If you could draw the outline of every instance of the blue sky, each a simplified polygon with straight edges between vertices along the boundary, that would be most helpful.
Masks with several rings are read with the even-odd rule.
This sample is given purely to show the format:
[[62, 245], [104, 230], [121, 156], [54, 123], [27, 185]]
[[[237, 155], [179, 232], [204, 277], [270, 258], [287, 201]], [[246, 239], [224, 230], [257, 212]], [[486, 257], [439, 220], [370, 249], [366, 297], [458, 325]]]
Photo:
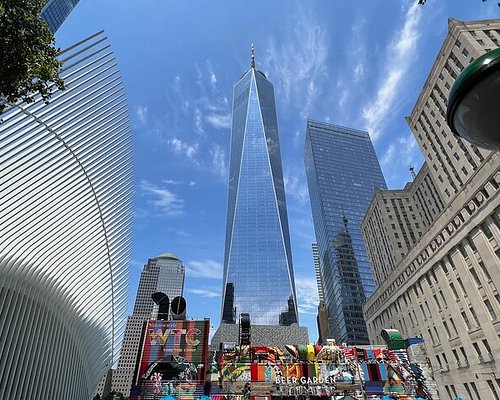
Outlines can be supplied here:
[[403, 118], [410, 113], [447, 31], [447, 17], [465, 20], [499, 17], [497, 2], [474, 0], [429, 0], [425, 6], [417, 6], [416, 1], [345, 1], [323, 0], [313, 1], [155, 0], [82, 0], [56, 34], [57, 46], [64, 48], [102, 29], [106, 31], [120, 67], [127, 95], [133, 129], [135, 184], [133, 251], [129, 290], [129, 311], [133, 304], [141, 270], [147, 259], [166, 251], [175, 252], [183, 261], [187, 270], [185, 293], [190, 318], [211, 317], [214, 329], [218, 325], [220, 313], [227, 191], [227, 172], [230, 135], [232, 87], [250, 64], [250, 44], [255, 45], [257, 67], [265, 73], [275, 89], [291, 238], [301, 325], [308, 326], [311, 342], [317, 339], [316, 321], [317, 293], [310, 245], [315, 240], [304, 169], [303, 154], [306, 117], [370, 131], [389, 188], [401, 188], [410, 178], [408, 166], [421, 166], [422, 156]]

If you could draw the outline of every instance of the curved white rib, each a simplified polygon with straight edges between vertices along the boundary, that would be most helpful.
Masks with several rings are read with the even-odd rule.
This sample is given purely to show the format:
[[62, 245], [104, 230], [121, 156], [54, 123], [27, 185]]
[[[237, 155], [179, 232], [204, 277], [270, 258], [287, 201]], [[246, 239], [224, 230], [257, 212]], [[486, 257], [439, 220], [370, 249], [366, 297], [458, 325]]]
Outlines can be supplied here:
[[0, 126], [0, 398], [61, 398], [88, 399], [102, 375], [117, 359], [119, 331], [123, 326], [128, 268], [130, 261], [132, 182], [132, 163], [130, 126], [125, 97], [117, 66], [101, 31], [63, 52], [66, 90], [54, 93], [49, 105], [39, 99], [30, 104], [18, 104], [3, 114]]

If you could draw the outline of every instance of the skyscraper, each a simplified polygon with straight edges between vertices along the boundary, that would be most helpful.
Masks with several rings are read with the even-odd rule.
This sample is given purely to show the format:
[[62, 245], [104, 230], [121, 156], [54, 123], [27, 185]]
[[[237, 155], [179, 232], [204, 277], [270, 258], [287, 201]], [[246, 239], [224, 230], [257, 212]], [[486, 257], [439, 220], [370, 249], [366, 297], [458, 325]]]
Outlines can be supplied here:
[[99, 378], [117, 359], [119, 338], [125, 315], [127, 274], [130, 260], [132, 189], [132, 160], [130, 125], [125, 96], [119, 72], [105, 36], [100, 32], [62, 52], [61, 57], [65, 60], [61, 74], [66, 84], [66, 91], [55, 91], [48, 105], [39, 96], [31, 104], [21, 103], [7, 107], [0, 125], [0, 293], [0, 399], [55, 399], [60, 398], [89, 399]]
[[307, 126], [305, 149], [305, 165], [314, 224], [318, 248], [321, 277], [323, 281], [324, 300], [328, 313], [329, 335], [337, 341], [362, 344], [368, 342], [368, 336], [362, 312], [362, 305], [375, 289], [371, 271], [359, 226], [376, 188], [386, 188], [386, 184], [372, 144], [367, 132], [309, 120]]
[[[450, 89], [462, 70], [471, 62], [490, 50], [500, 45], [500, 20], [459, 21], [449, 18], [448, 32], [407, 121], [426, 160], [413, 182], [401, 190], [381, 191], [374, 197], [364, 221], [364, 232], [370, 259], [381, 261], [373, 264], [380, 278], [376, 290], [363, 308], [371, 341], [378, 342], [382, 327], [393, 327], [401, 330], [407, 337], [418, 336], [424, 338], [430, 363], [442, 398], [500, 398], [500, 366], [498, 362], [500, 313], [500, 153], [479, 148], [452, 133], [446, 123], [446, 107]], [[417, 239], [406, 244], [394, 235], [405, 232]], [[409, 216], [411, 206], [416, 215], [398, 220], [397, 215], [406, 209]], [[388, 228], [385, 222], [392, 219], [395, 227]], [[395, 261], [385, 263], [382, 258], [387, 255]], [[401, 245], [408, 248], [404, 255], [399, 254]]]
[[46, 21], [49, 26], [54, 33], [57, 31], [67, 17], [77, 4], [80, 0], [47, 0], [41, 12], [41, 18]]
[[297, 307], [281, 158], [273, 87], [264, 74], [255, 68], [255, 61], [252, 50], [251, 68], [243, 74], [234, 87], [233, 96], [233, 109], [226, 234], [223, 283], [222, 322], [235, 323], [238, 314], [250, 312], [252, 324], [269, 325], [289, 325], [298, 321]]
[[141, 274], [134, 307], [132, 315], [128, 317], [124, 335], [120, 357], [117, 368], [113, 373], [111, 389], [121, 393], [125, 396], [129, 396], [136, 365], [144, 321], [156, 317], [157, 307], [151, 299], [152, 294], [160, 291], [168, 295], [171, 302], [174, 297], [182, 295], [184, 286], [185, 270], [181, 260], [175, 255], [171, 253], [164, 253], [152, 259], [149, 259]]

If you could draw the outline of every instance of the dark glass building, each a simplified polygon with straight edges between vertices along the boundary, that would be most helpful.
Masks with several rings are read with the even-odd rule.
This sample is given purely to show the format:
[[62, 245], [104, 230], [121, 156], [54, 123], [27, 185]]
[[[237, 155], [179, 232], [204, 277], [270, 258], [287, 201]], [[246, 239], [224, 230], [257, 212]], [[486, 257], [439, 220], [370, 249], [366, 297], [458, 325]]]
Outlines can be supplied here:
[[250, 313], [252, 324], [267, 325], [290, 325], [298, 321], [297, 307], [284, 187], [273, 86], [264, 74], [256, 69], [252, 53], [252, 66], [240, 79], [236, 84], [233, 91], [233, 111], [228, 194], [228, 201], [223, 283], [222, 322], [235, 323], [241, 313]]
[[43, 20], [45, 20], [50, 27], [52, 32], [56, 32], [73, 9], [77, 4], [80, 0], [48, 0], [43, 8], [41, 12], [41, 16]]
[[325, 303], [328, 311], [328, 323], [330, 336], [340, 342], [355, 344], [369, 343], [366, 325], [363, 317], [362, 306], [365, 301], [374, 292], [375, 286], [360, 228], [361, 223], [376, 188], [386, 189], [386, 184], [372, 144], [367, 132], [309, 120], [307, 126], [305, 149], [305, 162], [308, 185], [319, 256]]

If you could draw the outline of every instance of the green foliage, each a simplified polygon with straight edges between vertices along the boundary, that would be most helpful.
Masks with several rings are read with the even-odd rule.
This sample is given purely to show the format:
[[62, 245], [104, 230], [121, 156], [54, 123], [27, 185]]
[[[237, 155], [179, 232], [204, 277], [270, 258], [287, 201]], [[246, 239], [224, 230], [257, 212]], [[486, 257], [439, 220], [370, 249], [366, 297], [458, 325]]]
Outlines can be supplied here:
[[40, 12], [46, 0], [0, 0], [0, 113], [2, 113], [8, 103], [14, 103], [21, 100], [31, 103], [38, 92], [46, 102], [50, 97], [54, 89], [64, 89], [64, 82], [59, 76], [61, 64], [57, 57], [59, 52], [54, 46], [54, 37], [48, 26], [40, 17]]

